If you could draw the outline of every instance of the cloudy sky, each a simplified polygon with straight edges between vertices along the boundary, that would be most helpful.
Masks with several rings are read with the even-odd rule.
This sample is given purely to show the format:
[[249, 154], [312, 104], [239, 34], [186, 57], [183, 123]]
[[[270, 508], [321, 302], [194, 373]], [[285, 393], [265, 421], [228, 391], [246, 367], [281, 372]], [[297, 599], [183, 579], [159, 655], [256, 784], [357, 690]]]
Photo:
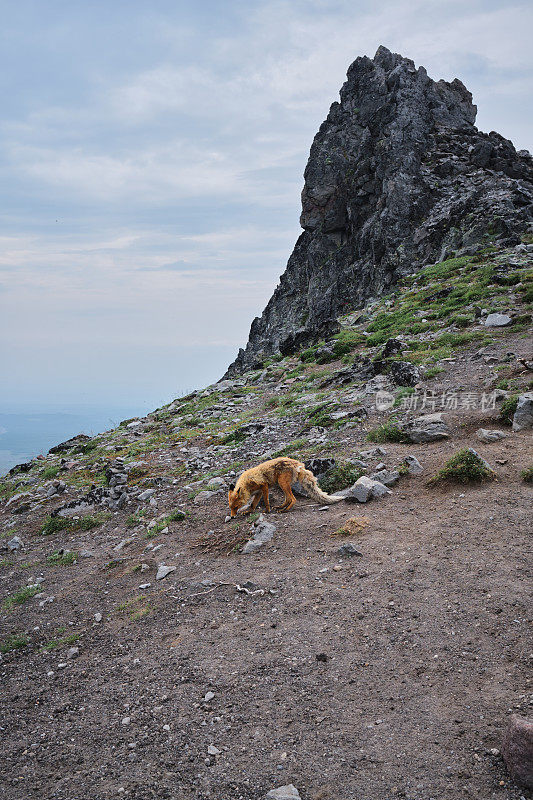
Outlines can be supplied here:
[[2, 408], [97, 405], [153, 407], [187, 390], [216, 380], [247, 338], [250, 322], [264, 308], [297, 238], [302, 175], [312, 138], [343, 82], [347, 67], [360, 54], [372, 55], [380, 44], [410, 57], [436, 79], [460, 77], [474, 94], [481, 130], [497, 130], [521, 148], [531, 149], [532, 11], [530, 3], [463, 0], [371, 2], [360, 0], [180, 0], [47, 0], [3, 0], [1, 10], [0, 80], [3, 98], [0, 111], [2, 215], [0, 233], [0, 340], [2, 344]]

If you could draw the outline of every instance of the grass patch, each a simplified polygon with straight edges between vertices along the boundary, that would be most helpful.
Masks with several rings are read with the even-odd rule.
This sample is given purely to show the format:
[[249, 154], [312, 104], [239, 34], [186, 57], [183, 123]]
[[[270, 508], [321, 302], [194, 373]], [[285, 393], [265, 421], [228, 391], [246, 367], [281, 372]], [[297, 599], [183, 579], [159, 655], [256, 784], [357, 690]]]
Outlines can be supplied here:
[[500, 409], [499, 420], [505, 424], [512, 425], [513, 417], [518, 405], [518, 396], [519, 395], [515, 394], [508, 397], [504, 400]]
[[239, 428], [236, 429], [222, 437], [220, 441], [221, 444], [229, 444], [233, 443], [237, 444], [243, 442], [246, 438], [246, 433]]
[[[41, 648], [41, 652], [48, 652], [64, 646], [71, 645], [78, 641], [80, 637], [80, 633], [74, 633], [65, 637], [59, 638], [54, 638], [44, 644]], [[55, 633], [58, 634], [64, 631], [66, 629], [62, 628]]]
[[99, 512], [93, 515], [88, 515], [78, 518], [68, 518], [57, 516], [53, 517], [49, 516], [43, 523], [39, 531], [43, 535], [50, 535], [63, 530], [91, 530], [101, 525], [112, 517], [111, 513]]
[[135, 621], [149, 614], [151, 609], [148, 603], [145, 603], [146, 599], [146, 595], [138, 595], [120, 604], [117, 608], [117, 612], [123, 615], [127, 613], [132, 621]]
[[402, 387], [397, 393], [394, 402], [394, 407], [400, 406], [404, 398], [414, 394], [415, 390], [414, 387]]
[[55, 478], [59, 472], [59, 466], [52, 466], [45, 468], [41, 476], [42, 480], [49, 480]]
[[323, 474], [318, 477], [318, 482], [321, 489], [328, 494], [347, 488], [355, 483], [359, 477], [364, 474], [364, 470], [348, 462], [336, 465]]
[[280, 399], [276, 397], [272, 397], [267, 400], [264, 405], [264, 409], [269, 409], [277, 407], [280, 403]]
[[76, 552], [58, 550], [60, 551], [56, 551], [47, 557], [47, 563], [52, 566], [69, 566], [73, 564], [77, 561], [78, 555]]
[[404, 443], [409, 441], [408, 437], [400, 428], [395, 420], [391, 419], [368, 432], [367, 437], [366, 437], [368, 441], [376, 443], [393, 442], [400, 443]]
[[138, 525], [144, 522], [147, 513], [147, 509], [141, 509], [135, 513], [130, 515], [126, 518], [126, 523], [127, 527], [133, 527]]
[[297, 451], [301, 451], [303, 449], [308, 447], [308, 440], [304, 438], [300, 438], [293, 441], [284, 447], [273, 453], [272, 452], [271, 459], [283, 456], [288, 456]]
[[335, 421], [330, 415], [330, 412], [334, 410], [334, 406], [329, 403], [324, 403], [307, 412], [307, 421], [304, 429], [307, 429], [311, 427], [322, 427], [326, 428], [332, 426]]
[[7, 597], [3, 602], [1, 608], [4, 610], [8, 611], [12, 610], [15, 606], [23, 604], [41, 591], [41, 587], [38, 583], [37, 585], [22, 587], [12, 595]]
[[22, 634], [10, 634], [5, 637], [0, 644], [0, 653], [5, 654], [18, 649], [22, 649], [26, 647], [28, 643], [26, 636]]
[[62, 517], [57, 516], [55, 517], [47, 517], [47, 518], [42, 525], [39, 531], [42, 535], [50, 535], [62, 530], [66, 529], [70, 527], [70, 520]]
[[532, 465], [520, 472], [522, 480], [528, 483], [533, 483], [533, 465]]
[[448, 482], [464, 484], [476, 483], [494, 479], [495, 474], [478, 454], [470, 448], [465, 448], [448, 460], [444, 466], [428, 483], [432, 485], [442, 482]]
[[438, 366], [434, 366], [426, 369], [424, 373], [424, 378], [429, 380], [435, 377], [439, 374], [445, 371], [444, 370], [443, 368]]

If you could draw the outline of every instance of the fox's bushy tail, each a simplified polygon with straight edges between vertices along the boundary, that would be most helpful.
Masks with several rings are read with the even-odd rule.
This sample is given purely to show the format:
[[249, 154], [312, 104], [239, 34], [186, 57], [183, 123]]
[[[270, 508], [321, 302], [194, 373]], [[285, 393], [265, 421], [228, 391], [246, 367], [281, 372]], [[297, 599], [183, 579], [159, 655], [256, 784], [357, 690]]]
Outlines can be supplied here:
[[298, 479], [303, 488], [304, 488], [311, 498], [328, 505], [340, 502], [345, 499], [343, 497], [334, 495], [329, 495], [322, 491], [318, 485], [317, 480], [311, 471], [303, 469], [298, 472]]

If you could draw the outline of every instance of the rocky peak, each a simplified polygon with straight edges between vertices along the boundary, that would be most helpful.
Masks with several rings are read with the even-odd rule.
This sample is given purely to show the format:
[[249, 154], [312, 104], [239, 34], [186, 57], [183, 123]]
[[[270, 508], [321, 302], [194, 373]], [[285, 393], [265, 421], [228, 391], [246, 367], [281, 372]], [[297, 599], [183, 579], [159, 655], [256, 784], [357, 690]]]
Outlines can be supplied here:
[[313, 142], [304, 175], [300, 236], [279, 283], [262, 316], [253, 321], [246, 350], [241, 350], [224, 377], [234, 376], [261, 363], [264, 358], [279, 352], [286, 354], [337, 329], [338, 316], [389, 290], [401, 276], [449, 255], [497, 240], [506, 244], [519, 243], [518, 234], [528, 230], [533, 218], [533, 160], [527, 151], [516, 152], [512, 143], [496, 133], [480, 133], [474, 124], [477, 110], [469, 91], [458, 79], [433, 81], [422, 66], [417, 69], [412, 61], [380, 46], [374, 58], [360, 57], [350, 66], [338, 101], [333, 103]]

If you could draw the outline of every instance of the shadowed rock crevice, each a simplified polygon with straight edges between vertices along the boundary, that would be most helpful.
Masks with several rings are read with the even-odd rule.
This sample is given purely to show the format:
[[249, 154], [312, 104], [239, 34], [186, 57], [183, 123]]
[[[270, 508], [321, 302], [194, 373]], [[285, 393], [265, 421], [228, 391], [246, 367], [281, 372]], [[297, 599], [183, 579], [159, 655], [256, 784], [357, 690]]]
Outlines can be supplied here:
[[253, 321], [246, 349], [242, 349], [223, 377], [232, 377], [260, 364], [264, 358], [277, 353], [288, 354], [338, 329], [337, 316], [389, 290], [401, 276], [468, 248], [494, 241], [519, 244], [518, 235], [529, 229], [533, 214], [533, 160], [528, 152], [516, 151], [512, 143], [496, 133], [482, 134], [474, 125], [477, 109], [467, 88], [459, 81], [432, 81], [423, 67], [415, 68], [413, 62], [380, 46], [374, 58], [359, 57], [350, 67], [338, 101], [333, 103], [313, 142], [304, 175], [301, 222], [303, 229], [279, 284], [261, 316]]

